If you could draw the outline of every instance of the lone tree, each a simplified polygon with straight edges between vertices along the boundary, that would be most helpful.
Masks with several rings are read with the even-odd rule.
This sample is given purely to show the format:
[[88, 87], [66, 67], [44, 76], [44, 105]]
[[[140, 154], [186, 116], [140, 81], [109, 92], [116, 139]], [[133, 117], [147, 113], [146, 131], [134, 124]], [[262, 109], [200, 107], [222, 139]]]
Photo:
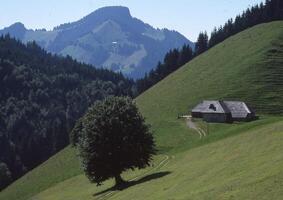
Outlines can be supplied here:
[[[75, 134], [78, 138], [77, 146], [79, 150], [79, 154], [84, 172], [91, 182], [97, 183], [98, 186], [104, 181], [110, 178], [115, 178], [116, 186], [120, 186], [126, 182], [121, 178], [121, 173], [129, 169], [133, 170], [136, 168], [140, 169], [150, 165], [153, 155], [156, 153], [154, 140], [149, 128], [132, 99], [125, 97], [109, 97], [103, 101], [99, 101], [89, 109], [85, 116], [80, 120], [76, 130], [80, 132]], [[81, 130], [77, 128], [81, 126]]]

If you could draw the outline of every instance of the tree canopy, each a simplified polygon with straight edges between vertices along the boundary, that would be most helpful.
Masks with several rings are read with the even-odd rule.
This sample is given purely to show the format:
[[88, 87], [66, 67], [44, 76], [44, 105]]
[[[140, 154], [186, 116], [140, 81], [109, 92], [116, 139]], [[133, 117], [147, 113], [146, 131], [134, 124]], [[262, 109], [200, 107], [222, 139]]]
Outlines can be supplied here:
[[129, 169], [144, 168], [150, 164], [152, 157], [156, 153], [154, 140], [149, 128], [137, 107], [129, 97], [109, 97], [102, 101], [96, 102], [88, 111], [81, 121], [78, 121], [78, 127], [82, 129], [77, 129], [78, 143], [79, 154], [82, 162], [82, 166], [86, 175], [90, 181], [99, 184], [108, 179], [114, 177], [116, 181], [116, 185], [120, 185], [123, 181], [121, 177], [121, 173]]

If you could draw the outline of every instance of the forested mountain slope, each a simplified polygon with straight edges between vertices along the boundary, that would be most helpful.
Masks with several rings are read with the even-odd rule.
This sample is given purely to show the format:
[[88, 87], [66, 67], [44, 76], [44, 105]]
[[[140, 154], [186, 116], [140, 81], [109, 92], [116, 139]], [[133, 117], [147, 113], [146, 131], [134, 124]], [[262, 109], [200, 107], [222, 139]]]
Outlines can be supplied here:
[[13, 39], [8, 36], [0, 37], [0, 144], [0, 169], [6, 173], [8, 177], [7, 181], [16, 179], [24, 173], [36, 166], [67, 145], [69, 140], [68, 134], [77, 120], [95, 100], [102, 99], [108, 95], [131, 95], [133, 82], [125, 78], [120, 74], [116, 74], [107, 70], [96, 69], [91, 66], [78, 63], [69, 57], [65, 58], [51, 55], [47, 53], [34, 43], [29, 43], [25, 45]]

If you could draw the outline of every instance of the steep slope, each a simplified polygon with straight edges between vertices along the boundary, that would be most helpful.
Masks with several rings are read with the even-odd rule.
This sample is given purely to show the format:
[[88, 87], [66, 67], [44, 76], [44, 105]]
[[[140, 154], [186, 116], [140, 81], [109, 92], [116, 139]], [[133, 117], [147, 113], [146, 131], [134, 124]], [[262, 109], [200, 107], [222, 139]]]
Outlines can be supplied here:
[[[152, 124], [160, 153], [170, 155], [169, 163], [159, 169], [146, 173], [144, 178], [137, 184], [121, 192], [114, 193], [110, 199], [162, 199], [166, 198], [177, 199], [232, 199], [281, 199], [283, 195], [280, 189], [282, 185], [282, 162], [283, 130], [282, 117], [262, 117], [263, 113], [276, 114], [282, 114], [283, 98], [282, 92], [283, 30], [283, 22], [274, 22], [254, 27], [232, 37], [195, 59], [177, 71], [137, 98], [138, 105], [148, 122]], [[221, 99], [219, 98], [244, 100], [251, 104], [261, 116], [260, 120], [251, 123], [229, 124], [214, 124], [208, 126], [210, 135], [200, 140], [195, 132], [187, 128], [185, 122], [177, 119], [179, 113], [188, 113], [190, 108], [203, 99]], [[106, 183], [104, 187], [98, 188], [88, 183], [82, 174], [58, 183], [63, 180], [59, 178], [52, 180], [49, 184], [33, 190], [32, 185], [42, 185], [47, 170], [41, 172], [41, 178], [37, 179], [34, 171], [30, 173], [30, 178], [24, 177], [0, 194], [0, 199], [30, 199], [33, 195], [35, 199], [93, 199], [94, 194], [110, 187], [111, 181]], [[77, 164], [69, 166], [67, 170], [77, 168]], [[64, 164], [57, 172], [66, 171]], [[49, 166], [55, 165], [51, 160], [45, 163]], [[62, 151], [62, 158], [70, 156]], [[129, 173], [129, 177], [135, 177], [135, 173]]]
[[51, 31], [41, 30], [27, 30], [22, 23], [17, 23], [0, 31], [0, 34], [4, 34], [9, 33], [13, 36], [25, 42], [34, 40], [48, 51], [63, 55], [69, 55], [78, 60], [89, 64], [93, 64], [98, 67], [103, 67], [117, 71], [121, 71], [132, 77], [141, 77], [146, 72], [155, 67], [158, 61], [162, 60], [166, 52], [173, 48], [178, 48], [185, 44], [194, 44], [177, 32], [164, 29], [156, 29], [138, 19], [132, 17], [128, 8], [124, 7], [105, 7], [98, 10], [78, 21], [61, 25]]
[[138, 97], [137, 102], [142, 112], [153, 125], [157, 135], [165, 139], [160, 141], [160, 145], [164, 145], [170, 147], [182, 146], [187, 143], [186, 129], [179, 125], [179, 121], [176, 119], [179, 113], [189, 113], [191, 108], [204, 99], [224, 99], [241, 100], [246, 102], [260, 114], [283, 114], [283, 22], [280, 21], [256, 26], [232, 37], [203, 54], [199, 56], [177, 71]]

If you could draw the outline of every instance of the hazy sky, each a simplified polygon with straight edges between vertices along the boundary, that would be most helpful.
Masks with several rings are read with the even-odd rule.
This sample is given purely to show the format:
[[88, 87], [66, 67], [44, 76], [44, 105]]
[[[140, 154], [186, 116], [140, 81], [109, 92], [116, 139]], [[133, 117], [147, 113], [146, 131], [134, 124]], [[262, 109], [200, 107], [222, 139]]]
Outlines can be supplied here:
[[183, 34], [192, 41], [195, 41], [199, 32], [205, 30], [209, 32], [216, 26], [222, 25], [229, 18], [234, 17], [250, 6], [264, 1], [262, 0], [2, 0], [0, 8], [0, 28], [8, 26], [15, 22], [23, 22], [27, 28], [33, 28], [31, 29], [41, 28], [52, 29], [53, 27], [63, 23], [75, 21], [90, 13], [98, 8], [106, 6], [120, 5], [129, 7], [132, 15], [155, 27], [162, 28], [167, 28], [176, 30]]

